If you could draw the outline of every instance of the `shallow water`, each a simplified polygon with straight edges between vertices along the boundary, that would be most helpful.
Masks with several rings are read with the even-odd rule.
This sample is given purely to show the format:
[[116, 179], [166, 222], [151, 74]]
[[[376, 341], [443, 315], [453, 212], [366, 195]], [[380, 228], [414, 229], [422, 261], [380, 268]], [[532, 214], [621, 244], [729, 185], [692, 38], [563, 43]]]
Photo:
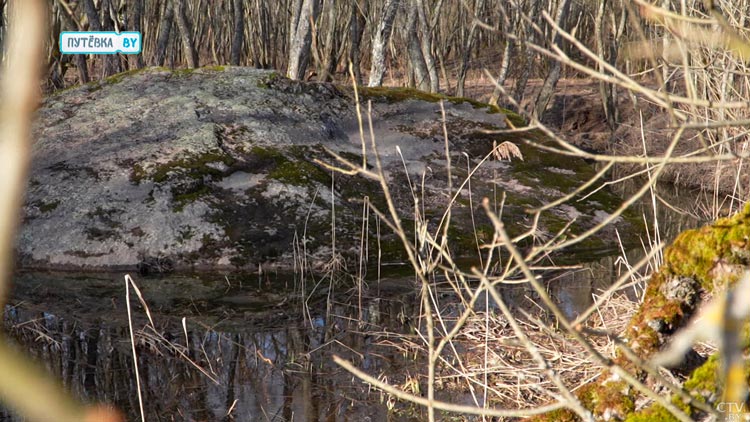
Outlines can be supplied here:
[[[398, 316], [411, 313], [402, 293], [393, 288], [387, 299], [367, 300], [362, 310], [363, 325], [353, 323], [359, 316], [359, 310], [348, 305], [333, 303], [327, 308], [325, 297], [312, 300], [308, 311], [284, 298], [285, 287], [282, 283], [262, 284], [263, 291], [277, 291], [273, 294], [259, 292], [257, 283], [240, 285], [239, 280], [170, 278], [137, 280], [154, 320], [154, 327], [150, 325], [135, 295], [131, 291], [131, 302], [135, 316], [137, 353], [147, 420], [173, 420], [198, 421], [231, 420], [241, 421], [340, 420], [386, 420], [388, 410], [378, 394], [370, 394], [366, 385], [353, 379], [330, 360], [333, 353], [348, 358], [370, 373], [400, 373], [407, 363], [393, 348], [376, 345], [380, 337], [360, 335], [359, 330], [409, 331]], [[136, 382], [127, 324], [124, 282], [121, 275], [76, 277], [39, 273], [18, 275], [12, 302], [6, 309], [6, 321], [14, 337], [80, 398], [87, 402], [99, 401], [113, 404], [128, 412], [128, 420], [139, 420]], [[6, 412], [0, 412], [2, 420], [16, 420]], [[350, 293], [343, 291], [338, 295], [347, 301]], [[186, 317], [186, 331], [182, 326], [181, 317]]]
[[[315, 280], [306, 280], [307, 301], [300, 299], [301, 283], [292, 276], [248, 277], [215, 277], [134, 278], [153, 318], [152, 326], [134, 291], [130, 291], [146, 419], [150, 421], [309, 421], [422, 420], [425, 416], [420, 409], [397, 404], [398, 413], [391, 412], [384, 396], [355, 379], [331, 361], [334, 354], [347, 358], [372, 375], [384, 375], [394, 385], [404, 385], [423, 371], [417, 358], [392, 345], [399, 343], [386, 332], [408, 336], [416, 343], [422, 342], [414, 334], [420, 308], [416, 290], [408, 277], [371, 282], [360, 301], [356, 287], [343, 283], [328, 294], [327, 281], [315, 287]], [[140, 420], [138, 398], [128, 327], [124, 274], [75, 275], [71, 274], [22, 273], [16, 275], [14, 289], [5, 312], [6, 326], [14, 338], [84, 402], [108, 402], [127, 412], [128, 420]], [[551, 273], [546, 279], [548, 290], [571, 318], [592, 304], [593, 296], [624, 272], [624, 264], [617, 251], [589, 251], [590, 259], [578, 270]], [[680, 231], [698, 224], [698, 220], [660, 208], [659, 220], [664, 242]], [[527, 284], [503, 288], [503, 296], [513, 305], [533, 310], [537, 297]], [[631, 265], [643, 256], [643, 248], [632, 244], [626, 256]], [[437, 299], [446, 310], [456, 303], [447, 294]], [[0, 409], [0, 420], [17, 421], [7, 410]], [[470, 404], [467, 398], [448, 397], [450, 401]]]

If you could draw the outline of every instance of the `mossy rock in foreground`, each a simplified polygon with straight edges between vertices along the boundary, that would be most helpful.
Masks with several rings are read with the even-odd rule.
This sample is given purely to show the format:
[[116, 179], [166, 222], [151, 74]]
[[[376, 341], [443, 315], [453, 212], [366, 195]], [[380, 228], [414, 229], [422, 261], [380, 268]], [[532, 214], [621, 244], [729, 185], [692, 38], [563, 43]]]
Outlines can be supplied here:
[[[750, 203], [742, 211], [731, 217], [720, 219], [710, 225], [681, 233], [665, 251], [663, 265], [649, 280], [644, 301], [628, 325], [625, 336], [629, 348], [643, 359], [649, 359], [669, 341], [672, 334], [685, 325], [701, 304], [700, 297], [720, 291], [734, 285], [744, 271], [750, 269]], [[623, 410], [633, 410], [632, 405], [640, 397], [633, 387], [625, 388], [622, 381], [612, 382], [602, 375], [597, 382], [578, 390], [578, 398], [598, 419], [608, 415], [615, 420], [625, 420], [630, 422], [653, 421], [674, 421], [679, 420], [661, 405], [654, 404], [634, 412]], [[714, 354], [700, 366], [693, 370], [682, 388], [696, 400], [712, 407], [721, 396], [722, 382], [719, 378], [720, 364], [718, 355]], [[627, 370], [637, 378], [643, 380], [647, 378], [646, 372], [620, 353], [613, 363]], [[567, 409], [540, 416], [534, 420], [578, 420], [577, 416]], [[701, 412], [675, 395], [670, 398], [670, 402], [688, 415], [695, 415]], [[750, 373], [746, 368], [744, 375], [746, 382], [750, 382]], [[748, 348], [747, 337], [741, 347]]]

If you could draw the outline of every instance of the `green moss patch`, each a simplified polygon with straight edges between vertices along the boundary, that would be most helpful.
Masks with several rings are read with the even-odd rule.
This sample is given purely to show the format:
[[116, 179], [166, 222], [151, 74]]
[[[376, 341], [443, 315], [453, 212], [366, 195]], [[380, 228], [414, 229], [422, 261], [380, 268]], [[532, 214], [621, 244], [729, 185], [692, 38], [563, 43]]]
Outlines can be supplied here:
[[105, 82], [109, 84], [116, 84], [122, 82], [126, 77], [144, 72], [145, 71], [149, 70], [149, 68], [143, 68], [137, 69], [139, 68], [129, 70], [115, 74], [106, 78]]
[[207, 67], [193, 68], [186, 68], [176, 69], [172, 70], [173, 75], [182, 77], [183, 76], [187, 76], [191, 75], [196, 72], [219, 72], [225, 70], [225, 66], [205, 66]]
[[[468, 98], [447, 96], [443, 94], [425, 92], [413, 88], [401, 87], [395, 88], [394, 87], [357, 87], [358, 93], [361, 99], [382, 99], [390, 103], [394, 103], [409, 100], [420, 100], [434, 103], [443, 100], [459, 105], [465, 103], [471, 104], [475, 109], [484, 109], [487, 113], [494, 114], [502, 113], [516, 127], [526, 126], [525, 120], [518, 114], [506, 109], [503, 109], [497, 106], [484, 103]], [[352, 92], [352, 88], [343, 86], [342, 90]]]
[[721, 274], [715, 270], [719, 264], [726, 265], [738, 265], [747, 266], [750, 262], [750, 203], [743, 211], [731, 217], [718, 220], [714, 224], [698, 229], [684, 231], [665, 252], [665, 264], [670, 274], [694, 277], [706, 291], [712, 291], [718, 276], [730, 276], [730, 280], [718, 280], [722, 284], [727, 281], [732, 282], [737, 274]]
[[625, 420], [625, 422], [652, 422], [656, 421], [665, 422], [676, 422], [680, 420], [670, 413], [667, 409], [660, 405], [652, 405], [643, 410], [628, 416]]
[[268, 75], [264, 77], [259, 79], [256, 84], [258, 88], [266, 89], [270, 89], [275, 81], [282, 77], [281, 75], [276, 72], [273, 72]]
[[201, 179], [207, 176], [221, 177], [224, 173], [220, 170], [208, 164], [214, 163], [222, 163], [229, 167], [237, 161], [219, 149], [201, 154], [193, 154], [187, 155], [169, 162], [146, 168], [140, 164], [136, 164], [132, 167], [130, 179], [133, 183], [138, 184], [144, 179], [150, 179], [157, 183], [161, 183], [176, 175], [193, 179]]
[[180, 212], [184, 210], [185, 206], [202, 198], [207, 196], [211, 193], [211, 189], [201, 182], [192, 185], [175, 187], [172, 190], [174, 205], [174, 212]]
[[313, 181], [317, 181], [326, 185], [330, 185], [330, 176], [327, 172], [323, 171], [317, 166], [308, 162], [292, 162], [288, 161], [283, 163], [269, 173], [268, 177], [274, 179], [293, 185], [301, 186], [306, 185]]
[[42, 213], [46, 213], [50, 212], [54, 210], [59, 206], [60, 202], [59, 200], [55, 200], [55, 201], [48, 202], [40, 201], [34, 204], [39, 207], [39, 209]]

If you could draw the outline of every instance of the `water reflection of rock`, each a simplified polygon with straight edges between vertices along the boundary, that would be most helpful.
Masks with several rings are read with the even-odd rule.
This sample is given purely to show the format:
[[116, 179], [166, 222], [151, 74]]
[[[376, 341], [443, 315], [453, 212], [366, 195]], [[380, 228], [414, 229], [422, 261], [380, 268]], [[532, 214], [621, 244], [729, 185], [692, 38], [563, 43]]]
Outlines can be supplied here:
[[[156, 323], [167, 321], [155, 331], [145, 326], [142, 314], [138, 319], [140, 329], [136, 337], [139, 366], [148, 420], [183, 420], [187, 421], [222, 420], [248, 421], [259, 420], [385, 420], [388, 412], [380, 397], [332, 363], [329, 355], [336, 353], [350, 359], [370, 373], [398, 374], [403, 363], [394, 350], [376, 346], [369, 338], [356, 333], [358, 310], [342, 305], [334, 305], [327, 320], [325, 310], [311, 310], [311, 320], [292, 317], [301, 315], [301, 309], [287, 308], [284, 316], [248, 318], [245, 327], [238, 321], [206, 327], [200, 327], [200, 316], [188, 316], [187, 341], [179, 321], [159, 313], [155, 315]], [[137, 390], [127, 327], [118, 310], [106, 315], [89, 315], [84, 307], [72, 314], [60, 315], [48, 310], [57, 307], [53, 304], [25, 302], [5, 309], [6, 324], [23, 347], [78, 396], [87, 402], [100, 401], [112, 403], [128, 412], [129, 420], [139, 420]], [[381, 300], [369, 302], [363, 310], [363, 320], [374, 324], [392, 325], [404, 309], [399, 301]], [[0, 410], [0, 420], [16, 421], [8, 413]], [[188, 359], [203, 369], [209, 376], [203, 374]]]
[[[604, 254], [592, 252], [590, 257], [579, 262], [573, 262], [581, 268], [550, 273], [543, 276], [549, 292], [567, 316], [574, 318], [594, 303], [595, 298], [612, 285], [619, 278], [628, 271], [628, 266], [634, 266], [646, 256], [651, 246], [660, 241], [666, 246], [681, 232], [698, 226], [702, 223], [699, 202], [695, 192], [660, 183], [656, 188], [656, 200], [647, 195], [635, 204], [636, 215], [642, 215], [647, 223], [642, 223], [641, 245], [635, 244], [622, 245], [626, 255], [623, 258], [621, 250], [612, 250]], [[537, 307], [543, 307], [532, 287], [527, 284], [509, 286], [504, 289], [504, 296], [508, 302], [526, 309]], [[627, 183], [615, 185], [617, 193], [624, 197], [632, 195], [641, 185], [628, 181]], [[636, 284], [625, 288], [620, 292], [632, 300], [639, 300], [643, 290], [643, 284]], [[652, 264], [647, 264], [636, 276], [651, 273], [654, 269]], [[656, 213], [652, 203], [656, 201]], [[660, 236], [654, 236], [657, 228]], [[585, 254], [578, 254], [582, 259]]]

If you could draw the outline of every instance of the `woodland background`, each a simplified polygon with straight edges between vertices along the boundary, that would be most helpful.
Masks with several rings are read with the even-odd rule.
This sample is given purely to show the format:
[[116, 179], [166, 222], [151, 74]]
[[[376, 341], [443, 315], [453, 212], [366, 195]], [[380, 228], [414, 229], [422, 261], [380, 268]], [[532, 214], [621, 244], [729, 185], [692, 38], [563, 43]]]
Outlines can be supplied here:
[[[637, 13], [629, 2], [614, 1], [530, 0], [506, 1], [469, 0], [70, 0], [49, 0], [50, 13], [46, 90], [51, 91], [107, 77], [117, 73], [149, 66], [180, 68], [230, 64], [280, 70], [290, 78], [351, 83], [348, 70], [349, 62], [358, 83], [371, 86], [400, 85], [458, 96], [466, 96], [467, 85], [480, 78], [486, 83], [511, 84], [509, 94], [521, 104], [529, 79], [540, 78], [545, 80], [544, 88], [530, 102], [536, 106], [531, 111], [540, 117], [563, 70], [558, 61], [540, 51], [557, 44], [566, 51], [570, 50], [553, 31], [552, 21], [576, 36], [609, 63], [615, 63], [620, 45], [631, 35], [626, 22], [629, 14]], [[60, 31], [101, 31], [142, 31], [144, 39], [142, 54], [129, 56], [60, 55], [58, 43]], [[4, 41], [8, 17], [8, 1], [1, 2], [0, 42]], [[603, 102], [612, 108], [612, 89], [604, 87], [602, 93]], [[488, 101], [496, 104], [501, 93], [497, 88]], [[484, 68], [493, 76], [485, 80]]]
[[[51, 0], [43, 80], [46, 93], [146, 66], [181, 68], [229, 64], [275, 69], [293, 79], [350, 83], [349, 63], [356, 82], [368, 86], [399, 85], [460, 96], [481, 76], [497, 87], [488, 101], [521, 109], [530, 126], [518, 131], [538, 130], [555, 142], [546, 152], [596, 161], [603, 170], [570, 195], [532, 211], [536, 216], [592, 186], [613, 186], [630, 179], [638, 185], [600, 226], [577, 237], [566, 238], [567, 227], [554, 238], [523, 252], [518, 243], [536, 232], [535, 226], [519, 238], [511, 239], [491, 209], [497, 243], [487, 250], [503, 249], [513, 262], [497, 274], [488, 260], [483, 272], [467, 275], [454, 268], [444, 274], [458, 293], [474, 277], [482, 287], [462, 291], [472, 304], [487, 291], [511, 323], [489, 322], [488, 315], [467, 307], [451, 332], [433, 330], [432, 281], [443, 257], [450, 257], [446, 230], [429, 239], [425, 230], [415, 244], [441, 245], [426, 264], [411, 261], [422, 292], [421, 300], [427, 335], [418, 346], [426, 363], [426, 394], [413, 395], [361, 372], [345, 361], [335, 361], [371, 385], [427, 408], [429, 420], [435, 420], [435, 408], [464, 412], [468, 409], [434, 400], [442, 358], [461, 330], [484, 333], [478, 346], [504, 348], [493, 328], [504, 326], [512, 339], [521, 339], [530, 368], [540, 371], [536, 376], [555, 385], [554, 391], [535, 384], [514, 394], [521, 401], [511, 410], [488, 408], [488, 399], [468, 410], [488, 416], [531, 416], [554, 409], [548, 420], [694, 420], [732, 418], [713, 406], [718, 396], [723, 403], [747, 403], [746, 352], [736, 327], [750, 314], [745, 304], [736, 320], [705, 319], [694, 330], [722, 341], [706, 350], [724, 361], [709, 357], [692, 379], [665, 378], [651, 359], [675, 328], [685, 325], [704, 297], [737, 279], [748, 266], [748, 211], [697, 231], [687, 231], [664, 253], [657, 208], [672, 207], [659, 195], [657, 184], [672, 172], [672, 181], [696, 181], [713, 194], [698, 196], [688, 212], [704, 212], [707, 220], [742, 209], [748, 200], [749, 176], [746, 163], [750, 146], [750, 68], [750, 1], [642, 0], [508, 0], [278, 0], [131, 0]], [[564, 316], [537, 278], [535, 263], [589, 237], [602, 236], [600, 230], [645, 197], [654, 211], [643, 219], [651, 233], [644, 245], [645, 257], [632, 266], [623, 256], [627, 269], [575, 322]], [[620, 149], [594, 153], [576, 148], [541, 122], [560, 77], [581, 77], [598, 83], [598, 95], [608, 127], [629, 129], [635, 136]], [[12, 13], [6, 1], [0, 0], [0, 44], [11, 78], [6, 78], [4, 107], [23, 111], [5, 116], [17, 133], [8, 136], [9, 153], [0, 155], [7, 163], [22, 162], [28, 155], [26, 137], [36, 95], [35, 67], [21, 63], [28, 56], [15, 52], [16, 69], [6, 55], [6, 25]], [[132, 56], [60, 56], [57, 44], [61, 30], [142, 31], [144, 38], [143, 54]], [[0, 225], [0, 277], [8, 275], [13, 223], [24, 187], [22, 169], [3, 165], [1, 191]], [[554, 327], [541, 320], [522, 326], [505, 305], [495, 286], [516, 282], [522, 275], [555, 316]], [[582, 387], [561, 379], [553, 369], [564, 365], [556, 340], [574, 339], [586, 361], [574, 367], [598, 365], [604, 375]], [[630, 301], [613, 312], [629, 325], [618, 332], [585, 332], [584, 322], [599, 331], [595, 319], [606, 302], [617, 302], [617, 290], [633, 285], [649, 285], [637, 303]], [[489, 395], [487, 351], [478, 372], [460, 371], [455, 375]], [[700, 288], [683, 297], [672, 297], [672, 281], [688, 280]], [[25, 390], [33, 400], [23, 411], [30, 415], [39, 410], [38, 389], [32, 385]], [[552, 342], [550, 358], [540, 354], [532, 333]], [[720, 316], [735, 308], [720, 295], [711, 307]], [[0, 376], [1, 392], [17, 391], [16, 379]], [[43, 14], [28, 17], [26, 40], [43, 31], [32, 26]], [[625, 175], [608, 181], [609, 168], [625, 167]], [[531, 391], [544, 391], [544, 398], [528, 404]], [[634, 112], [620, 115], [622, 97]], [[507, 367], [511, 378], [520, 373], [516, 364]], [[419, 254], [413, 245], [403, 242], [413, 258]], [[597, 351], [598, 339], [606, 339], [605, 352]], [[736, 292], [747, 292], [748, 275]], [[534, 78], [537, 90], [526, 89]], [[587, 132], [579, 127], [567, 132]]]

